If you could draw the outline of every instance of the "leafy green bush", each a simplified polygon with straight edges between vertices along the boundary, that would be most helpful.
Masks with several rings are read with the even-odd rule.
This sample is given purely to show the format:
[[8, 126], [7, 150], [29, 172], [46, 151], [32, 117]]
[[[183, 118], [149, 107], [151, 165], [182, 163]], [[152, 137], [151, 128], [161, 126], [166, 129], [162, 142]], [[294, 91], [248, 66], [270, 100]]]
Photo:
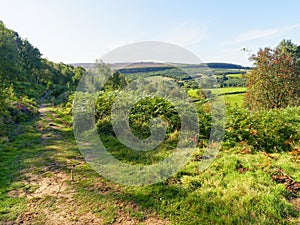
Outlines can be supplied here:
[[36, 99], [34, 100], [39, 101], [41, 96], [42, 96], [46, 89], [46, 87], [41, 84], [37, 84], [28, 82], [16, 82], [13, 84], [13, 88], [15, 93], [17, 97], [26, 96], [31, 99]]
[[17, 97], [15, 93], [13, 92], [13, 88], [9, 88], [1, 92], [0, 96], [6, 96], [5, 100], [2, 99], [2, 103], [3, 109], [1, 106], [0, 110], [1, 114], [0, 115], [0, 137], [2, 138], [6, 137], [11, 136], [10, 133], [11, 128], [17, 123], [26, 121], [33, 118], [38, 113], [36, 101], [33, 99], [28, 98], [27, 96], [23, 97]]
[[[129, 116], [129, 123], [133, 133], [140, 138], [145, 138], [151, 135], [149, 127], [151, 119], [159, 116], [168, 122], [168, 128], [167, 133], [174, 132], [176, 129], [180, 129], [180, 122], [178, 114], [173, 106], [168, 102], [162, 99], [158, 98], [145, 98], [134, 105]], [[107, 92], [99, 96], [96, 107], [96, 118], [98, 130], [99, 133], [112, 135], [114, 132], [111, 123], [111, 109], [118, 91], [113, 91]]]
[[30, 119], [36, 115], [37, 111], [37, 106], [35, 101], [26, 97], [21, 97], [23, 98], [18, 98], [13, 101], [11, 101], [8, 107], [9, 115], [9, 120], [12, 120], [14, 123], [23, 122]]
[[300, 139], [299, 125], [300, 119], [300, 107], [292, 107], [294, 108], [276, 109], [268, 111], [264, 111], [250, 112], [249, 110], [240, 108], [232, 108], [228, 109], [227, 123], [226, 128], [226, 134], [223, 146], [226, 147], [232, 147], [238, 145], [247, 145], [255, 151], [263, 150], [264, 151], [269, 152], [288, 151], [293, 149]]
[[[169, 101], [159, 98], [146, 97], [135, 104], [132, 108], [128, 118], [130, 127], [131, 127], [133, 134], [142, 139], [149, 137], [151, 134], [149, 127], [150, 127], [151, 119], [159, 117], [167, 124], [167, 136], [175, 132], [180, 131], [181, 127], [181, 120], [175, 107]], [[100, 93], [100, 94], [97, 100], [96, 107], [96, 121], [99, 134], [111, 135], [115, 135], [113, 129], [111, 122], [111, 109], [116, 97], [120, 93], [117, 91], [111, 91], [107, 92]], [[198, 113], [198, 117], [200, 134], [199, 135], [200, 139], [208, 139], [209, 137], [211, 126], [211, 115], [209, 111], [205, 109], [204, 105], [202, 103], [198, 103], [195, 105]]]

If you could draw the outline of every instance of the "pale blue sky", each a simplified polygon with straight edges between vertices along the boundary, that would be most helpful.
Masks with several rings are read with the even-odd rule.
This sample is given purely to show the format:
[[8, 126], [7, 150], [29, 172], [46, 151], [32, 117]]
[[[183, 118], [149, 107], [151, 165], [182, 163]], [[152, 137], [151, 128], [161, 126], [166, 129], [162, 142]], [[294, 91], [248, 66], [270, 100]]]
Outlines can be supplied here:
[[204, 1], [151, 0], [147, 1], [139, 0], [109, 0], [105, 1], [53, 0], [49, 1], [37, 0], [10, 0], [4, 1], [0, 0], [0, 18], [6, 26], [18, 32], [22, 37], [26, 38], [42, 52], [43, 56], [56, 62], [72, 63], [79, 62], [92, 62], [114, 48], [127, 44], [139, 41], [164, 41], [184, 47], [194, 53], [204, 62], [230, 62], [245, 65], [250, 65], [247, 53], [240, 51], [244, 46], [254, 53], [261, 47], [275, 47], [283, 38], [290, 39], [296, 44], [300, 44], [300, 1], [253, 0], [249, 1], [218, 1], [214, 0]]

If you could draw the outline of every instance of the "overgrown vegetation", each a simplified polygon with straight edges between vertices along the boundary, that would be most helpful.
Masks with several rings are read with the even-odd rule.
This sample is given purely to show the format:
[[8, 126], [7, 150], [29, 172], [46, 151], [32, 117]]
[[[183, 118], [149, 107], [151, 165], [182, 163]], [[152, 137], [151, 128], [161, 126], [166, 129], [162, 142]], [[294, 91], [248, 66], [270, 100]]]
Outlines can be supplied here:
[[300, 107], [281, 109], [282, 110], [259, 111], [251, 113], [246, 109], [233, 107], [228, 110], [225, 140], [224, 146], [228, 147], [241, 146], [248, 149], [250, 151], [264, 151], [274, 153], [272, 152], [290, 151], [299, 146], [300, 136]]

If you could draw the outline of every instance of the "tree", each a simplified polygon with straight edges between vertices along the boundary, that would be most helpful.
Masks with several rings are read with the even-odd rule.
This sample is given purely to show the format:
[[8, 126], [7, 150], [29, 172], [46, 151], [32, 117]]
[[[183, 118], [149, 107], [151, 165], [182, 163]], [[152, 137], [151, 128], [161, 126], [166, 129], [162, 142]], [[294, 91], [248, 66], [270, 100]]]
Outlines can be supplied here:
[[20, 59], [17, 47], [17, 43], [15, 39], [15, 35], [14, 32], [8, 29], [4, 26], [3, 22], [0, 21], [0, 84], [2, 85], [7, 83], [11, 83], [11, 80], [15, 79], [16, 81], [19, 77], [18, 76], [20, 72]]
[[127, 82], [124, 75], [119, 72], [120, 71], [117, 71], [113, 72], [113, 73], [111, 77], [110, 77], [105, 85], [105, 89], [109, 89], [116, 90], [124, 88], [127, 84]]
[[285, 39], [281, 41], [275, 49], [276, 50], [278, 50], [283, 53], [287, 53], [294, 57], [298, 57], [299, 55], [298, 50], [298, 46], [295, 44], [291, 42], [293, 41], [289, 40], [285, 40]]
[[295, 44], [290, 40], [284, 40], [286, 39], [282, 40], [276, 48], [276, 50], [279, 50], [281, 52], [286, 53], [290, 55], [291, 55], [298, 65], [298, 66], [300, 70], [300, 46], [298, 46]]
[[103, 89], [107, 91], [116, 90], [124, 88], [127, 84], [127, 82], [125, 76], [118, 71], [119, 70], [113, 71], [111, 68], [109, 64], [107, 64], [100, 60], [96, 60], [96, 61], [93, 66], [90, 70], [89, 70], [92, 76], [93, 73], [94, 77], [94, 83], [96, 87], [96, 90], [101, 90]]
[[257, 54], [250, 57], [250, 60], [254, 61], [254, 67], [248, 76], [247, 91], [245, 98], [245, 104], [250, 110], [261, 109], [283, 108], [289, 106], [295, 106], [299, 104], [300, 94], [300, 74], [298, 65], [297, 50], [297, 46], [294, 46], [291, 42], [283, 41], [274, 49], [267, 48], [259, 50]]
[[[21, 40], [21, 46], [18, 46], [19, 53], [26, 76], [26, 81], [29, 82], [36, 83], [36, 84], [40, 82], [40, 71], [43, 67], [43, 64], [41, 59], [41, 55], [40, 51], [36, 47], [32, 46], [30, 42], [29, 41], [25, 39], [26, 40]], [[19, 38], [18, 34], [17, 37]]]

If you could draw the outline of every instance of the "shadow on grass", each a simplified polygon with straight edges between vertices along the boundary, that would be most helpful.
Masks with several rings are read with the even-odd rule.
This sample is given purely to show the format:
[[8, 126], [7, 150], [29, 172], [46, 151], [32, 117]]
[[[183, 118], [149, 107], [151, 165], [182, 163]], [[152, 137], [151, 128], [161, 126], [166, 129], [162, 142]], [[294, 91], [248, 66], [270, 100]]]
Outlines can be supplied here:
[[[26, 210], [27, 204], [26, 194], [32, 191], [30, 185], [23, 183], [27, 178], [25, 174], [29, 173], [34, 174], [41, 174], [50, 171], [54, 173], [57, 171], [69, 171], [64, 160], [57, 159], [56, 155], [58, 151], [63, 149], [64, 142], [68, 143], [68, 139], [72, 139], [73, 135], [72, 131], [69, 129], [60, 129], [64, 126], [63, 121], [57, 120], [54, 121], [59, 127], [52, 127], [48, 120], [43, 126], [49, 126], [45, 129], [41, 131], [41, 123], [44, 115], [41, 115], [29, 121], [17, 124], [10, 133], [16, 134], [8, 141], [0, 144], [0, 221], [14, 221], [20, 214]], [[62, 154], [62, 157], [69, 158], [74, 158], [79, 151], [75, 148], [71, 151], [71, 147], [66, 155]], [[43, 141], [43, 135], [47, 134], [49, 138]], [[18, 194], [10, 194], [13, 191]]]
[[16, 218], [19, 213], [24, 210], [26, 202], [24, 197], [12, 197], [8, 195], [9, 191], [14, 189], [18, 189], [25, 188], [22, 182], [22, 171], [26, 168], [30, 167], [30, 161], [37, 157], [41, 149], [41, 141], [40, 134], [35, 130], [35, 125], [39, 119], [36, 118], [28, 122], [21, 123], [14, 127], [16, 131], [12, 131], [17, 134], [17, 135], [12, 138], [11, 141], [5, 143], [0, 146], [0, 201], [0, 219], [7, 219], [11, 220]]

